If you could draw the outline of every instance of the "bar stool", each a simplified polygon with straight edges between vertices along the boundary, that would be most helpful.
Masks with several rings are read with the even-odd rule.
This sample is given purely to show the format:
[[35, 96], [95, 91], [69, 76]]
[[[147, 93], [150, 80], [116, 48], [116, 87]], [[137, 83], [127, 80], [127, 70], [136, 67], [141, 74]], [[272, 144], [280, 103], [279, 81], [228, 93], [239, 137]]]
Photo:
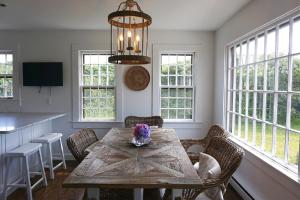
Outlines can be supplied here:
[[[37, 143], [29, 143], [7, 152], [4, 155], [6, 171], [4, 179], [3, 200], [6, 200], [7, 190], [10, 187], [22, 187], [27, 189], [27, 194], [28, 200], [32, 200], [32, 191], [36, 186], [42, 182], [44, 182], [44, 185], [47, 186], [47, 181], [45, 173], [43, 164], [42, 159], [41, 149], [42, 145]], [[8, 184], [8, 180], [9, 172], [12, 166], [11, 166], [13, 158], [21, 158], [23, 162], [23, 168], [24, 166], [23, 173], [25, 182], [24, 184], [16, 183], [17, 182]], [[29, 156], [30, 156], [36, 153], [38, 156], [38, 161], [40, 165], [42, 171], [38, 172], [30, 172], [29, 165]], [[31, 174], [36, 175], [40, 175], [42, 176], [36, 183], [31, 186], [30, 175]]]
[[[60, 133], [51, 133], [41, 137], [33, 139], [31, 142], [35, 143], [39, 143], [46, 144], [47, 146], [47, 150], [48, 158], [46, 163], [49, 163], [44, 167], [49, 168], [50, 174], [50, 178], [53, 179], [54, 179], [54, 170], [55, 170], [62, 165], [63, 165], [64, 169], [66, 169], [66, 164], [65, 159], [62, 142], [61, 140], [62, 134]], [[61, 158], [55, 158], [57, 159], [61, 159], [62, 162], [59, 163], [55, 166], [53, 166], [52, 148], [52, 144], [55, 142], [59, 142], [60, 146]]]

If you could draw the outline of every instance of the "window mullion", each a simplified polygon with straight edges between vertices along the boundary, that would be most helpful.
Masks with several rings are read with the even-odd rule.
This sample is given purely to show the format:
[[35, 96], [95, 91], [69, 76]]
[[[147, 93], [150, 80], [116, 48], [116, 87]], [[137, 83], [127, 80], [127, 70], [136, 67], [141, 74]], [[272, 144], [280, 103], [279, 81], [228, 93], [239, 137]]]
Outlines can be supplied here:
[[[266, 134], [266, 124], [264, 122], [266, 118], [266, 103], [267, 93], [265, 92], [263, 92], [263, 104], [262, 121], [263, 119], [262, 128], [262, 149], [265, 150]], [[266, 91], [267, 89], [267, 71], [268, 65], [266, 61], [264, 64], [264, 75], [263, 90]], [[268, 59], [267, 58], [267, 31], [265, 31], [264, 36], [265, 36], [264, 39], [264, 60]]]
[[238, 135], [240, 138], [241, 134], [241, 121], [242, 105], [241, 106], [242, 102], [242, 79], [243, 73], [242, 75], [243, 71], [241, 66], [242, 60], [242, 43], [240, 43], [240, 62], [238, 68], [240, 69], [239, 71], [240, 75], [239, 80], [239, 106], [238, 110], [239, 108], [238, 114], [239, 112], [238, 125]]
[[[237, 66], [236, 61], [236, 46], [232, 47], [234, 48], [233, 53], [233, 64], [234, 62], [233, 68], [234, 66], [233, 71], [233, 90], [234, 88], [233, 94], [232, 109], [233, 113], [235, 113], [236, 95], [236, 64]], [[235, 130], [235, 114], [232, 114], [232, 131], [234, 134]]]
[[[256, 142], [256, 121], [257, 117], [256, 115], [257, 99], [257, 68], [258, 64], [255, 64], [254, 67], [254, 85], [253, 102], [253, 121], [252, 138], [252, 142], [255, 146]], [[257, 54], [258, 38], [256, 35], [255, 40], [255, 46], [254, 59], [256, 62]]]
[[[275, 91], [274, 95], [273, 114], [273, 119], [272, 144], [272, 155], [274, 156], [276, 153], [276, 145], [277, 126], [274, 125], [278, 125], [277, 124], [278, 100], [278, 95], [277, 91], [278, 91], [279, 71], [279, 59], [276, 59], [275, 62], [275, 76], [274, 91]], [[278, 56], [278, 51], [279, 33], [279, 27], [277, 24], [276, 28], [275, 41], [275, 58], [279, 57]]]
[[246, 75], [246, 98], [245, 107], [246, 105], [245, 112], [245, 139], [247, 142], [248, 138], [248, 121], [249, 107], [248, 109], [249, 105], [249, 63], [248, 65], [249, 59], [249, 44], [250, 40], [248, 38], [247, 43], [246, 61], [247, 65], [246, 70], [247, 70]]
[[284, 158], [285, 162], [289, 163], [288, 162], [289, 146], [289, 130], [291, 127], [291, 105], [292, 87], [292, 64], [292, 58], [291, 53], [292, 55], [293, 31], [293, 18], [290, 18], [289, 23], [289, 47], [288, 66], [288, 84], [287, 103], [286, 122], [286, 128], [285, 141]]

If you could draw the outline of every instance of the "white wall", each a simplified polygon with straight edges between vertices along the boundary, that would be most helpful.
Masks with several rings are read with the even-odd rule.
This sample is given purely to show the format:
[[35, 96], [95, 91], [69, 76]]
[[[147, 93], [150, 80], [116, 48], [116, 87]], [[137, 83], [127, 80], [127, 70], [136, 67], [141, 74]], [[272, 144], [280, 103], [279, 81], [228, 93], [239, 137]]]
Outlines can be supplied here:
[[[250, 2], [247, 6], [236, 14], [219, 29], [216, 33], [215, 73], [214, 98], [214, 122], [223, 124], [223, 100], [224, 78], [224, 49], [226, 44], [273, 19], [300, 5], [300, 0], [255, 0]], [[295, 200], [300, 198], [299, 184], [290, 180], [257, 158], [253, 156], [248, 152], [246, 152], [246, 156], [241, 166], [235, 174], [235, 178], [242, 184], [255, 199], [262, 200], [280, 200], [284, 199]]]
[[[68, 115], [62, 120], [57, 120], [54, 126], [57, 130], [63, 132], [65, 138], [75, 131], [71, 122], [72, 118], [72, 68], [77, 67], [72, 65], [71, 52], [73, 44], [79, 44], [109, 43], [110, 39], [110, 35], [109, 31], [98, 31], [88, 30], [84, 31], [68, 30], [46, 30], [42, 31], [0, 31], [0, 49], [11, 46], [18, 49], [18, 67], [21, 68], [22, 62], [29, 61], [62, 61], [64, 64], [64, 87], [52, 87], [52, 105], [48, 104], [49, 94], [49, 88], [44, 87], [39, 95], [37, 87], [22, 87], [22, 82], [20, 82], [20, 101], [0, 101], [0, 111], [15, 111], [19, 110], [22, 112], [64, 112]], [[204, 136], [208, 128], [211, 124], [213, 116], [213, 80], [214, 46], [214, 32], [157, 31], [150, 31], [150, 39], [149, 52], [151, 53], [152, 44], [200, 44], [203, 54], [203, 60], [204, 66], [198, 66], [201, 71], [201, 79], [205, 82], [197, 88], [197, 92], [202, 94], [199, 103], [201, 110], [206, 111], [199, 113], [201, 121], [192, 128], [178, 128], [177, 131], [180, 137], [185, 138], [198, 138]], [[152, 114], [152, 83], [151, 81], [145, 90], [139, 92], [131, 91], [124, 84], [123, 91], [123, 116], [132, 115], [138, 115], [143, 116]], [[96, 128], [97, 134], [101, 137], [113, 126], [122, 126], [122, 123], [106, 124], [93, 123], [92, 126]], [[146, 66], [152, 77], [152, 65]], [[85, 124], [85, 126], [90, 126], [90, 124]], [[78, 123], [75, 127], [78, 128]]]

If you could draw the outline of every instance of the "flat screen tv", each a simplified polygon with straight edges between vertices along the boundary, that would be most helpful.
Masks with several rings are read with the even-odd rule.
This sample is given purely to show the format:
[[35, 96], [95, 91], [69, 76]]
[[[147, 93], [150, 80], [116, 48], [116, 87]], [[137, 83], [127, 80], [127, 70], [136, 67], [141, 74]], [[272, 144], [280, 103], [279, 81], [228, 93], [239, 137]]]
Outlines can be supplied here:
[[23, 85], [26, 86], [63, 86], [63, 63], [61, 62], [24, 62], [23, 65]]

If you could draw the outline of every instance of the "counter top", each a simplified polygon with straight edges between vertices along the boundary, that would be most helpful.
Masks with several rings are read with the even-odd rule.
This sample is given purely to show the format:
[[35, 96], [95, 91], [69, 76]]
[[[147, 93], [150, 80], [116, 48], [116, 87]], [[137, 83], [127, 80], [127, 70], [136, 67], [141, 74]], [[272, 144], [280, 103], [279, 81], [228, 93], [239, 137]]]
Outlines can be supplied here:
[[41, 122], [54, 119], [65, 116], [67, 114], [63, 113], [6, 113], [0, 112], [0, 134], [6, 134], [17, 131], [19, 129], [24, 128], [28, 126], [33, 125], [37, 123], [41, 123]]

